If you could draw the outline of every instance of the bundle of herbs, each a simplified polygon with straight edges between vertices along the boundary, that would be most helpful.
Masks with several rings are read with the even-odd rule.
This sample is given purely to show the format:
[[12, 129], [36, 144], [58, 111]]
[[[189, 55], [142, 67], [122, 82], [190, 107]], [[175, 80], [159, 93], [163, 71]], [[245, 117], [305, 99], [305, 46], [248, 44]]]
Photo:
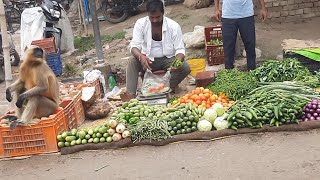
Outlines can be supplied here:
[[268, 60], [265, 62], [259, 67], [251, 72], [256, 78], [259, 82], [276, 82], [291, 81], [295, 79], [298, 75], [300, 73], [307, 73], [309, 72], [307, 68], [302, 65], [299, 61], [295, 59], [288, 58], [281, 61], [273, 60]]
[[256, 88], [258, 86], [258, 82], [252, 74], [245, 72], [243, 72], [237, 69], [233, 69], [229, 70], [225, 69], [220, 71], [219, 71], [216, 79], [214, 83], [209, 86], [208, 88], [216, 94], [223, 93], [228, 97], [233, 100], [238, 100], [249, 92]]
[[310, 73], [312, 72], [306, 71], [302, 71], [304, 72], [300, 72], [294, 80], [295, 81], [299, 84], [307, 86], [314, 88], [316, 88], [320, 86], [320, 72], [315, 72], [315, 74]]
[[139, 120], [136, 125], [129, 125], [128, 128], [131, 134], [132, 141], [135, 142], [143, 140], [158, 141], [164, 140], [172, 136], [168, 130], [168, 124], [166, 120], [162, 118], [154, 118], [146, 117], [144, 118], [140, 118], [140, 122]]

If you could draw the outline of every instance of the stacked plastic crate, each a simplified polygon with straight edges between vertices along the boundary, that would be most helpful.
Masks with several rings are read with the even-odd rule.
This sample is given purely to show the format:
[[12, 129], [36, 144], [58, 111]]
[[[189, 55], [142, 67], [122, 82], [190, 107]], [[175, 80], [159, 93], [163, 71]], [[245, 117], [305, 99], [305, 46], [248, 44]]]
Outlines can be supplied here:
[[31, 45], [36, 45], [40, 47], [45, 51], [46, 55], [46, 59], [47, 63], [49, 66], [53, 71], [56, 76], [60, 76], [62, 73], [62, 65], [60, 49], [57, 48], [56, 45], [54, 37], [50, 38], [46, 38], [39, 40], [32, 41]]

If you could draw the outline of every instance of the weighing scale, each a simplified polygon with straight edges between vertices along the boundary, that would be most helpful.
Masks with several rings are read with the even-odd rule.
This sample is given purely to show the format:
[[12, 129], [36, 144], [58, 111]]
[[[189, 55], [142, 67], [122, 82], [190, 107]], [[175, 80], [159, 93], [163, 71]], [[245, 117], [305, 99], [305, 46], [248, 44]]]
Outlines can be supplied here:
[[138, 100], [146, 103], [151, 106], [158, 105], [167, 105], [167, 104], [169, 101], [169, 96], [170, 90], [166, 92], [163, 92], [165, 93], [149, 96], [143, 96], [140, 91], [137, 97]]

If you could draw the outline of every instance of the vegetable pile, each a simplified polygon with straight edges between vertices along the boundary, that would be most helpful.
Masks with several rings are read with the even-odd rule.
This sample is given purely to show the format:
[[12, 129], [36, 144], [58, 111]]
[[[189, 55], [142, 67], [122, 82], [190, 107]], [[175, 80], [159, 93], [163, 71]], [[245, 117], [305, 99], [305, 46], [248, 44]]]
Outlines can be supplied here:
[[191, 103], [192, 105], [196, 105], [203, 108], [210, 108], [213, 104], [217, 102], [222, 104], [225, 108], [229, 107], [232, 103], [233, 105], [234, 101], [229, 101], [229, 99], [225, 94], [221, 93], [214, 94], [213, 92], [208, 89], [204, 89], [203, 87], [197, 87], [196, 89], [178, 99], [178, 100], [172, 102], [173, 106], [174, 105], [178, 103]]
[[303, 115], [301, 119], [301, 121], [305, 121], [320, 120], [320, 100], [316, 99], [314, 99], [306, 105], [305, 106], [303, 110]]
[[206, 43], [209, 45], [222, 45], [223, 44], [222, 40], [217, 39], [213, 40], [215, 39], [212, 39]]
[[311, 88], [293, 83], [294, 82], [275, 82], [273, 83], [262, 83], [263, 85], [250, 92], [248, 96], [241, 100], [236, 102], [230, 109], [229, 116], [226, 118], [229, 122], [229, 127], [236, 130], [243, 127], [260, 128], [265, 124], [279, 126], [283, 124], [290, 123], [298, 123], [298, 120], [302, 114], [302, 110], [303, 106], [313, 98], [320, 98]]
[[191, 104], [179, 103], [174, 104], [176, 105], [162, 106], [149, 106], [135, 99], [133, 99], [126, 103], [112, 115], [112, 118], [127, 125], [128, 129], [131, 133], [131, 137], [134, 142], [144, 140], [152, 140], [157, 141], [169, 138], [172, 135], [189, 133], [197, 130], [196, 125], [200, 117], [202, 117], [206, 109], [201, 107], [193, 106]]
[[126, 126], [123, 124], [118, 124], [116, 120], [111, 120], [105, 125], [95, 127], [97, 128], [91, 129], [86, 129], [82, 130], [72, 129], [71, 131], [63, 132], [64, 133], [58, 135], [57, 137], [58, 143], [58, 148], [73, 146], [82, 144], [93, 143], [97, 143], [110, 142], [114, 141], [116, 142], [121, 140], [121, 139], [129, 137], [130, 134], [128, 130], [126, 130]]
[[259, 82], [276, 82], [291, 81], [295, 79], [300, 73], [307, 73], [309, 72], [307, 68], [302, 65], [298, 60], [289, 58], [281, 61], [273, 60], [268, 60], [265, 62], [259, 67], [251, 72], [256, 78]]
[[218, 75], [214, 83], [209, 86], [208, 88], [216, 94], [223, 93], [225, 93], [227, 97], [228, 97], [233, 100], [238, 100], [252, 90], [257, 87], [258, 83], [256, 79], [250, 74], [236, 69], [226, 70], [227, 69], [219, 71]]

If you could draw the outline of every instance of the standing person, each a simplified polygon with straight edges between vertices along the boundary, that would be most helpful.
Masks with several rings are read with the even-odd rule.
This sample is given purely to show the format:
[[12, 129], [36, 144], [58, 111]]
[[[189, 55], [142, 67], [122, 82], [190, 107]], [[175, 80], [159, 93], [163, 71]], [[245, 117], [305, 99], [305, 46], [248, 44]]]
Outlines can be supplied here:
[[[215, 0], [215, 16], [218, 21], [222, 21], [222, 35], [224, 51], [225, 61], [225, 68], [230, 69], [234, 68], [234, 64], [235, 48], [237, 36], [238, 31], [239, 31], [245, 47], [247, 59], [247, 67], [250, 71], [256, 68], [256, 55], [255, 51], [256, 39], [255, 31], [254, 10], [253, 0], [223, 0], [222, 5], [222, 17], [221, 19], [220, 4], [220, 0]], [[259, 0], [261, 5], [261, 20], [264, 21], [267, 17], [267, 12], [264, 0]]]
[[127, 90], [126, 99], [134, 98], [136, 94], [139, 72], [144, 71], [148, 69], [152, 71], [167, 70], [171, 65], [175, 58], [179, 58], [183, 61], [183, 65], [178, 69], [171, 69], [170, 87], [173, 91], [177, 85], [190, 73], [190, 66], [184, 61], [185, 55], [185, 50], [181, 28], [179, 24], [171, 19], [164, 16], [164, 3], [160, 0], [149, 0], [146, 7], [148, 14], [148, 16], [138, 19], [135, 24], [133, 31], [133, 38], [129, 45], [130, 51], [133, 56], [129, 61], [126, 72], [126, 86]]

